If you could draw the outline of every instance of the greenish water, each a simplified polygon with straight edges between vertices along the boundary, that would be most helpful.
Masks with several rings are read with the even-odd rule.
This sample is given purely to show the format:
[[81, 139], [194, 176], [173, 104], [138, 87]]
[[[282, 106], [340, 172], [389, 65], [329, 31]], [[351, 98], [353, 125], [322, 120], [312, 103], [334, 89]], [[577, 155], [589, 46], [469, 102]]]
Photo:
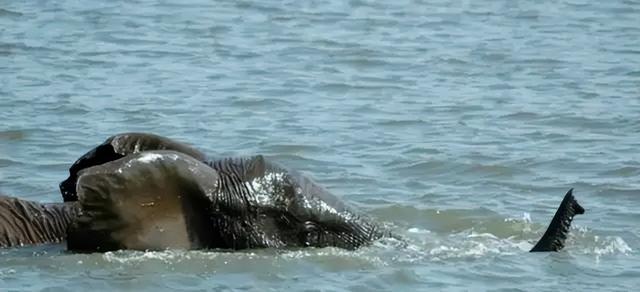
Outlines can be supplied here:
[[[353, 252], [335, 249], [263, 250], [233, 253], [171, 251], [163, 252], [118, 252], [102, 254], [68, 254], [61, 245], [0, 250], [0, 290], [152, 290], [349, 291], [498, 290], [633, 290], [639, 283], [640, 196], [640, 2], [636, 1], [372, 1], [0, 1], [0, 189], [3, 193], [39, 201], [62, 201], [57, 187], [73, 160], [114, 133], [130, 131], [152, 132], [192, 143], [212, 155], [262, 154], [307, 173], [335, 193], [352, 202], [408, 239], [408, 247], [388, 239]], [[572, 187], [588, 214], [577, 217], [564, 252], [532, 254], [526, 252], [541, 235], [566, 190]]]

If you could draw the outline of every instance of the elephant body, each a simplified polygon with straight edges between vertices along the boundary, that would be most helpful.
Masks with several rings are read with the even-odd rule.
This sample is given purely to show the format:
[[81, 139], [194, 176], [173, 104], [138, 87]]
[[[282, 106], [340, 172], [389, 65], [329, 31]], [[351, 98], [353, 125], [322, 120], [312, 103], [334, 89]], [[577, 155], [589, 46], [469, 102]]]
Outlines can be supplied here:
[[194, 249], [212, 248], [237, 250], [252, 248], [314, 247], [335, 246], [352, 250], [385, 234], [373, 222], [359, 215], [308, 178], [267, 161], [261, 156], [245, 158], [225, 159], [204, 163], [182, 153], [164, 150], [137, 153], [118, 160], [90, 168], [80, 173], [77, 185], [77, 197], [82, 210], [69, 232], [68, 245], [70, 250], [157, 249], [173, 248]]
[[[127, 133], [113, 136], [78, 159], [69, 170], [69, 177], [59, 185], [65, 203], [41, 204], [8, 197], [0, 197], [0, 238], [0, 246], [57, 242], [66, 238], [68, 250], [82, 252], [105, 251], [121, 249], [160, 250], [169, 248], [188, 249], [225, 249], [236, 250], [258, 248], [320, 247], [333, 246], [348, 249], [354, 249], [385, 236], [394, 236], [374, 220], [359, 213], [306, 176], [259, 156], [210, 160], [201, 152], [190, 146], [156, 135], [137, 133]], [[562, 248], [574, 215], [585, 213], [569, 191], [565, 197], [546, 233], [532, 251], [556, 251]]]

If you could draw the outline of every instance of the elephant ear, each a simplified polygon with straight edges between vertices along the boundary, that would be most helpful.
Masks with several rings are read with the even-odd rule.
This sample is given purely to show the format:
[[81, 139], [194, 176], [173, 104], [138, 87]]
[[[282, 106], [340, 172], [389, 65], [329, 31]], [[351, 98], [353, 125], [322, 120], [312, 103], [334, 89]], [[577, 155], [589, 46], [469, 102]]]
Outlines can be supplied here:
[[146, 151], [159, 150], [171, 150], [186, 154], [198, 160], [204, 160], [205, 156], [202, 152], [190, 146], [165, 137], [152, 134], [142, 133], [123, 133], [111, 137], [76, 160], [69, 170], [69, 177], [64, 181], [60, 183], [60, 190], [65, 202], [77, 200], [76, 188], [78, 173], [84, 169], [119, 159], [128, 155]]
[[68, 249], [74, 251], [102, 251], [122, 249], [147, 250], [178, 249], [194, 249], [207, 248], [212, 240], [210, 231], [211, 197], [217, 188], [218, 176], [216, 171], [190, 156], [174, 151], [149, 151], [132, 155], [107, 163], [89, 168], [81, 172], [78, 179], [78, 199], [81, 211], [75, 222], [71, 225], [67, 239]]

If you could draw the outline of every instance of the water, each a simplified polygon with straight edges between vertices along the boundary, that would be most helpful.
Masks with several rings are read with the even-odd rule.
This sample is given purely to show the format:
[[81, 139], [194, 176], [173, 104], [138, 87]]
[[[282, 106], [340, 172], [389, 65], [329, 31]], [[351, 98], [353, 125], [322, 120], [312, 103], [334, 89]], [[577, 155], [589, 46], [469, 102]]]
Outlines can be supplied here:
[[[640, 2], [636, 1], [420, 1], [195, 1], [1, 1], [0, 9], [0, 191], [37, 201], [61, 201], [56, 185], [66, 177], [68, 166], [79, 156], [112, 134], [128, 131], [149, 131], [197, 145], [211, 155], [240, 155], [260, 153], [312, 175], [319, 182], [407, 238], [408, 247], [388, 239], [353, 252], [329, 248], [281, 251], [265, 250], [231, 253], [170, 251], [93, 254], [67, 254], [62, 245], [0, 250], [0, 290], [208, 290], [296, 291], [527, 290], [633, 290], [640, 282], [639, 248], [640, 132]], [[558, 253], [530, 254], [526, 252], [541, 235], [563, 195], [571, 187], [588, 214], [577, 217], [565, 251]]]

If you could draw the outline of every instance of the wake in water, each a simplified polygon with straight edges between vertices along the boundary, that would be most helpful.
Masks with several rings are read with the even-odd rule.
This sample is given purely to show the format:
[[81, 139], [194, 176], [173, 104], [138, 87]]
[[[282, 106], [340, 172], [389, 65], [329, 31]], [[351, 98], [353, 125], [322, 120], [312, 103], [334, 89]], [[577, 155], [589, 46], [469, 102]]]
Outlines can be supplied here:
[[[403, 239], [383, 238], [373, 242], [369, 245], [353, 251], [332, 247], [321, 248], [267, 249], [254, 249], [242, 251], [217, 250], [201, 251], [172, 250], [156, 251], [116, 251], [99, 254], [69, 254], [59, 245], [26, 248], [1, 252], [7, 263], [21, 263], [24, 257], [33, 257], [48, 260], [48, 258], [74, 265], [98, 265], [109, 269], [124, 268], [137, 268], [141, 265], [148, 266], [166, 266], [173, 269], [198, 271], [223, 266], [227, 269], [235, 266], [240, 269], [249, 263], [267, 266], [280, 262], [313, 262], [333, 269], [349, 267], [366, 268], [402, 264], [415, 264], [445, 261], [464, 261], [496, 257], [512, 256], [534, 249], [533, 241], [540, 236], [543, 225], [532, 223], [529, 213], [524, 213], [521, 218], [502, 218], [485, 214], [480, 222], [468, 219], [464, 214], [473, 212], [443, 210], [431, 215], [432, 211], [428, 210], [407, 209], [393, 211], [393, 213], [415, 213], [406, 216], [413, 217], [427, 217], [434, 227], [439, 224], [453, 226], [448, 229], [429, 230], [427, 226], [412, 226], [400, 227], [392, 224], [387, 226]], [[571, 230], [564, 243], [571, 245], [570, 254], [593, 256], [598, 259], [602, 256], [629, 253], [633, 251], [622, 238], [614, 236], [601, 237], [583, 227], [569, 227], [566, 215], [572, 192], [568, 192], [550, 225], [562, 226], [557, 230], [549, 228], [546, 233], [557, 231], [567, 234]], [[574, 212], [581, 210], [574, 205]], [[478, 214], [472, 215], [475, 219]]]
[[[215, 262], [224, 264], [241, 261], [298, 261], [302, 260], [336, 265], [365, 266], [385, 266], [399, 263], [416, 264], [431, 262], [458, 260], [470, 260], [500, 256], [514, 256], [530, 250], [533, 246], [530, 240], [515, 235], [504, 238], [490, 233], [480, 233], [471, 228], [460, 232], [443, 235], [435, 234], [427, 230], [413, 227], [402, 232], [405, 240], [386, 238], [377, 241], [366, 247], [353, 251], [330, 247], [324, 248], [277, 250], [270, 249], [241, 251], [191, 251], [177, 250], [155, 251], [117, 251], [91, 256], [87, 259], [95, 261], [103, 261], [116, 264], [131, 265], [156, 262], [164, 264], [184, 264], [208, 266]], [[583, 228], [572, 228], [572, 234], [566, 239], [573, 247], [568, 253], [575, 256], [590, 256], [598, 260], [601, 256], [627, 254], [633, 251], [623, 239], [617, 236], [609, 236], [602, 238]], [[533, 225], [525, 219], [513, 221], [515, 225]], [[539, 236], [537, 232], [528, 232], [527, 237]]]

